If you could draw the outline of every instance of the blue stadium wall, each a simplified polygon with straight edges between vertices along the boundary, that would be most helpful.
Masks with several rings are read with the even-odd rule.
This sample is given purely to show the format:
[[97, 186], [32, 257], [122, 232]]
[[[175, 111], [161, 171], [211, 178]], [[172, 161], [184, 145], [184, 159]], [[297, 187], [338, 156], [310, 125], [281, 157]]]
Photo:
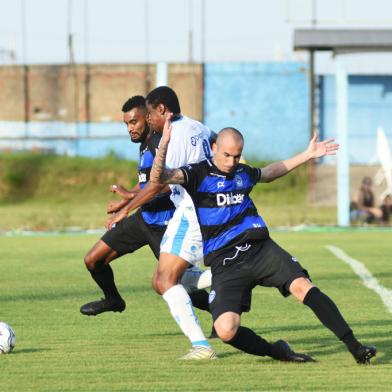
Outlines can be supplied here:
[[[0, 137], [0, 150], [30, 150], [45, 151], [62, 155], [96, 157], [101, 157], [110, 154], [114, 154], [120, 157], [132, 160], [137, 160], [139, 148], [139, 145], [131, 142], [127, 133], [126, 128], [122, 122], [104, 122], [76, 123], [53, 121], [28, 122], [27, 126], [24, 122], [18, 121], [0, 121], [0, 135], [5, 138], [10, 138], [2, 141]], [[22, 140], [14, 140], [10, 139], [17, 137], [22, 139], [26, 134], [32, 139]], [[48, 138], [42, 140], [38, 138]], [[92, 136], [95, 138], [88, 138]]]
[[[381, 126], [383, 128], [391, 146], [392, 138], [392, 76], [360, 75], [362, 76], [349, 76], [348, 95], [349, 104], [348, 113], [349, 154], [351, 163], [364, 164], [377, 162], [376, 153], [376, 140], [377, 128]], [[323, 76], [320, 80], [320, 132], [323, 138], [336, 137], [336, 89], [334, 76]]]
[[244, 154], [247, 158], [259, 160], [268, 160], [283, 159], [304, 149], [309, 141], [308, 85], [306, 73], [306, 65], [302, 63], [273, 63], [219, 63], [207, 64], [205, 68], [205, 85], [204, 122], [215, 131], [230, 125], [240, 130], [245, 135], [245, 145]]

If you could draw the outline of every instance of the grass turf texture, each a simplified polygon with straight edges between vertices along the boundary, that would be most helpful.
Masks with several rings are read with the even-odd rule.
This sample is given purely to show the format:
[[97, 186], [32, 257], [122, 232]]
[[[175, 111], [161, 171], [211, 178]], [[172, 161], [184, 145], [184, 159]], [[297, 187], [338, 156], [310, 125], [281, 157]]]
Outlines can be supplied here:
[[[363, 262], [385, 287], [392, 289], [392, 277], [390, 232], [353, 233], [287, 233], [275, 232], [272, 237], [297, 257], [310, 272], [314, 282], [335, 300], [361, 341], [377, 345], [380, 352], [371, 366], [359, 366], [329, 331], [322, 327], [309, 309], [299, 304], [292, 298], [283, 299], [275, 289], [258, 288], [254, 290], [252, 312], [243, 315], [243, 324], [250, 327], [270, 341], [280, 338], [286, 339], [295, 350], [305, 352], [315, 357], [319, 362], [312, 364], [289, 364], [244, 354], [218, 341], [212, 341], [220, 356], [218, 361], [194, 362], [181, 362], [176, 359], [188, 350], [188, 343], [170, 316], [165, 302], [150, 289], [150, 279], [155, 263], [147, 248], [112, 263], [120, 291], [127, 302], [127, 310], [121, 314], [108, 313], [95, 317], [83, 317], [79, 312], [80, 304], [99, 298], [100, 294], [83, 265], [83, 255], [99, 237], [91, 235], [75, 235], [19, 237], [0, 237], [2, 253], [0, 281], [0, 320], [8, 322], [16, 331], [17, 345], [14, 354], [0, 356], [1, 391], [244, 391], [276, 390], [295, 391], [389, 390], [392, 382], [392, 346], [391, 325], [392, 317], [376, 294], [363, 286], [359, 279], [349, 267], [337, 259], [324, 248], [327, 243], [340, 247], [351, 256]], [[204, 332], [209, 333], [211, 325], [210, 317], [204, 312], [198, 312]]]
[[[105, 212], [108, 201], [119, 198], [108, 191], [110, 184], [117, 183], [126, 186], [134, 185], [137, 180], [137, 171], [136, 162], [130, 162], [111, 156], [100, 159], [19, 153], [0, 155], [0, 214], [2, 218], [0, 222], [0, 231], [19, 230], [41, 230], [62, 229], [70, 227], [78, 227], [83, 229], [102, 228], [107, 217]], [[252, 196], [260, 212], [270, 226], [285, 226], [305, 223], [320, 224], [336, 224], [336, 208], [326, 207], [322, 208], [309, 205], [306, 202], [308, 167], [302, 167], [294, 172], [270, 184], [257, 185], [252, 192]], [[252, 163], [256, 166], [264, 166], [264, 163]]]

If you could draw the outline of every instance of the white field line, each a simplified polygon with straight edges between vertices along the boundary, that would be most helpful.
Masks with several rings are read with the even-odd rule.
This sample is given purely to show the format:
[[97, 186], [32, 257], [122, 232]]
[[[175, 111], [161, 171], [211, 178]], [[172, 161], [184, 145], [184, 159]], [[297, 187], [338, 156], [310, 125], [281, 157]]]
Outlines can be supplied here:
[[361, 279], [364, 285], [378, 294], [390, 313], [392, 313], [392, 290], [386, 288], [381, 285], [378, 281], [371, 273], [361, 262], [350, 257], [341, 249], [332, 245], [326, 245], [325, 247], [330, 251], [338, 258], [350, 266], [353, 270]]

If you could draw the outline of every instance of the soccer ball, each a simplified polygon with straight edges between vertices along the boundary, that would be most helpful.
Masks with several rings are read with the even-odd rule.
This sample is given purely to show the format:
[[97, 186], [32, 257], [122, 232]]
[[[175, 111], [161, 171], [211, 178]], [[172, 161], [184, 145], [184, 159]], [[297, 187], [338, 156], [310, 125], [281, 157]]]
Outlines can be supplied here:
[[15, 345], [16, 341], [16, 337], [14, 332], [12, 328], [7, 324], [3, 322], [0, 322], [0, 354], [5, 354], [10, 353], [13, 349]]

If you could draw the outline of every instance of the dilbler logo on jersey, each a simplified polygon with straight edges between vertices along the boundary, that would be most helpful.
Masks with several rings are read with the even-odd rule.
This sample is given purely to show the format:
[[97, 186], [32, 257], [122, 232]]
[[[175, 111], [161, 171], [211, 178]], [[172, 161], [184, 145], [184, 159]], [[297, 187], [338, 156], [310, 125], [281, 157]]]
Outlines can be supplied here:
[[217, 199], [217, 205], [220, 206], [239, 204], [243, 203], [244, 198], [244, 194], [232, 194], [234, 193], [226, 194], [219, 193], [216, 195]]
[[139, 173], [139, 182], [142, 183], [146, 182], [147, 180], [146, 174], [144, 173]]

